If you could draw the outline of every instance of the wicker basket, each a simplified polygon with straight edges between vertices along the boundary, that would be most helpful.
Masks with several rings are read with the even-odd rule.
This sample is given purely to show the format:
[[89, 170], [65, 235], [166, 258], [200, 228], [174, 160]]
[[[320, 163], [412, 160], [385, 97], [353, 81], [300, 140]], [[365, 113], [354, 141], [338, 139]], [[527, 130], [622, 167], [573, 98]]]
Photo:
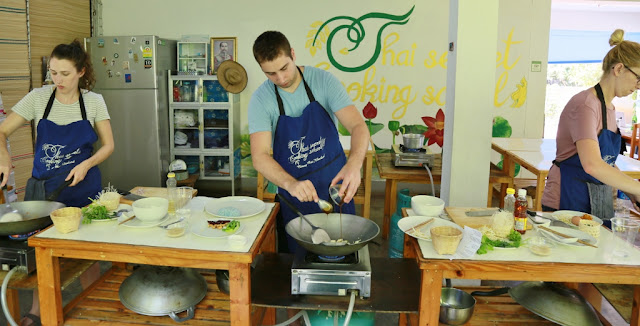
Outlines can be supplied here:
[[597, 239], [600, 235], [600, 230], [602, 223], [592, 220], [581, 219], [579, 222], [579, 230], [588, 234], [592, 236]]
[[448, 226], [438, 226], [430, 229], [431, 236], [433, 245], [437, 253], [442, 255], [447, 254], [454, 254], [461, 240], [462, 236], [462, 231], [456, 228]]
[[105, 206], [105, 208], [109, 211], [113, 211], [117, 209], [120, 203], [120, 200], [121, 196], [119, 193], [115, 192], [105, 192], [100, 196], [99, 200], [99, 204]]
[[50, 216], [57, 230], [62, 233], [67, 233], [72, 232], [78, 230], [82, 217], [82, 212], [80, 208], [74, 207], [67, 207], [54, 210], [50, 215]]

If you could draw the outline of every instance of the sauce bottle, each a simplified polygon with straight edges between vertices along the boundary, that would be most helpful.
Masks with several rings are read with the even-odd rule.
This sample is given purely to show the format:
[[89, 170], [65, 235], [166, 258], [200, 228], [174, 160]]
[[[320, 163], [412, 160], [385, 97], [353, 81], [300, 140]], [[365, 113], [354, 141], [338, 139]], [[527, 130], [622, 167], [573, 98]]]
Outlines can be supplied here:
[[527, 227], [527, 213], [528, 203], [526, 197], [526, 189], [518, 189], [518, 196], [515, 203], [514, 218], [515, 222], [514, 225], [514, 229], [521, 234], [525, 234]]
[[504, 199], [504, 205], [503, 210], [507, 212], [514, 213], [516, 199], [514, 195], [515, 193], [515, 189], [511, 188], [507, 188], [506, 193], [507, 194]]
[[175, 215], [175, 205], [177, 188], [177, 181], [175, 177], [175, 173], [170, 171], [167, 175], [168, 178], [166, 182], [167, 188], [167, 196], [169, 203], [168, 209], [168, 213], [172, 215]]

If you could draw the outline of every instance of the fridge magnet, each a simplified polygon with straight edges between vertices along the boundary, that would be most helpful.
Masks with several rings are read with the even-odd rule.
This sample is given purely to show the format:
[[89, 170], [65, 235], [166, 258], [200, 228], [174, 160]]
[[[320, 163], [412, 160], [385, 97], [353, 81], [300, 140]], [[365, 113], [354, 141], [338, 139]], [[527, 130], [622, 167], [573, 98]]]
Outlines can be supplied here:
[[116, 60], [111, 60], [111, 61], [110, 65], [113, 66], [115, 66], [116, 62]]
[[130, 43], [133, 44], [137, 43], [136, 42], [136, 37], [131, 37]]
[[144, 59], [144, 68], [146, 69], [150, 69], [152, 66], [152, 59]]
[[102, 58], [102, 62], [104, 66], [105, 64], [105, 67], [108, 63], [107, 58], [103, 56]]
[[125, 83], [131, 83], [132, 80], [131, 79], [132, 75], [130, 74], [125, 74]]
[[152, 48], [149, 46], [144, 46], [142, 49], [142, 54], [143, 58], [151, 58], [153, 55]]
[[118, 53], [114, 53], [113, 57], [114, 55], [114, 58], [119, 58], [119, 54]]
[[99, 48], [103, 48], [104, 46], [104, 39], [98, 39], [98, 46]]
[[139, 59], [138, 61], [138, 55], [139, 54], [135, 53], [133, 55], [134, 62], [137, 63], [138, 63]]
[[128, 56], [130, 59], [133, 58], [133, 51], [130, 47], [130, 49], [128, 49]]
[[218, 66], [223, 62], [229, 60], [235, 61], [237, 56], [237, 37], [226, 37], [224, 38], [212, 38], [210, 43], [211, 47], [212, 59], [211, 65], [213, 68], [213, 74], [217, 74]]
[[130, 68], [130, 66], [129, 61], [124, 61], [123, 60], [122, 65], [123, 70], [129, 70]]
[[118, 38], [113, 38], [113, 44], [117, 44], [115, 45], [119, 44], [119, 42]]

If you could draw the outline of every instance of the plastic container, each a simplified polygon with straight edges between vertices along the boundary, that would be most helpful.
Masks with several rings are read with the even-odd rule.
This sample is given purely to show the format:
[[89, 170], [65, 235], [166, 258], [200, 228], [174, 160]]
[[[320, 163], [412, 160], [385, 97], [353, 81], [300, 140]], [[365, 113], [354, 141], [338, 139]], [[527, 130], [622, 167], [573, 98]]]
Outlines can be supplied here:
[[177, 194], [177, 181], [175, 177], [175, 173], [170, 171], [167, 175], [168, 178], [166, 182], [167, 188], [167, 198], [169, 202], [168, 211], [169, 215], [175, 215], [176, 206], [175, 205]]
[[82, 217], [82, 213], [80, 208], [76, 207], [64, 207], [51, 212], [50, 216], [57, 230], [62, 233], [69, 233], [78, 230]]
[[503, 210], [507, 212], [513, 213], [515, 209], [515, 204], [516, 200], [515, 193], [515, 189], [511, 188], [507, 188], [506, 192], [507, 194], [504, 199], [504, 203]]
[[400, 189], [397, 194], [397, 209], [393, 214], [390, 222], [389, 243], [388, 256], [391, 258], [403, 258], [404, 244], [404, 232], [398, 228], [398, 223], [402, 217], [402, 208], [411, 207], [411, 201], [412, 197], [410, 195], [409, 189]]
[[541, 256], [546, 256], [550, 255], [555, 247], [555, 245], [552, 240], [542, 237], [532, 237], [528, 242], [528, 248], [533, 254]]

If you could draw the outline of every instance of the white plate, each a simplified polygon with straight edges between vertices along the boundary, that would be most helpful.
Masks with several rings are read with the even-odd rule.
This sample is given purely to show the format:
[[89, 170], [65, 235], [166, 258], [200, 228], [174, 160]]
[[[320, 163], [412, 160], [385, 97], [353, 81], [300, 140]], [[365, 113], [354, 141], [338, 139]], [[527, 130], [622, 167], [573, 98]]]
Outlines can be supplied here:
[[[422, 239], [427, 241], [431, 241], [430, 229], [434, 227], [443, 226], [449, 226], [454, 227], [462, 231], [462, 227], [454, 223], [437, 217], [417, 216], [411, 216], [400, 219], [398, 226], [402, 231], [411, 236], [418, 239]], [[419, 236], [415, 235], [412, 231], [412, 227], [424, 222], [433, 218], [434, 221], [424, 226], [420, 227], [417, 231], [423, 234], [423, 236]]]
[[[128, 209], [130, 213], [132, 210], [132, 206], [127, 204], [119, 204], [119, 205], [116, 210], [112, 211], [108, 211], [108, 213], [111, 213], [116, 212], [121, 209]], [[117, 217], [112, 217], [114, 218], [104, 219], [91, 219], [92, 223], [95, 222], [106, 222], [116, 220], [119, 218]], [[123, 212], [121, 216], [124, 216], [126, 213], [127, 212]]]
[[228, 237], [232, 235], [237, 234], [244, 229], [244, 223], [240, 221], [240, 226], [236, 229], [234, 233], [228, 233], [220, 229], [214, 229], [208, 226], [208, 220], [214, 221], [219, 220], [234, 220], [227, 218], [220, 218], [218, 219], [200, 219], [193, 225], [192, 230], [193, 233], [199, 236], [209, 238], [221, 238]]
[[[148, 228], [157, 226], [166, 222], [169, 220], [170, 216], [168, 213], [165, 217], [159, 220], [150, 222], [146, 222], [141, 220], [137, 218], [133, 218], [133, 219], [122, 224], [121, 225], [123, 226], [135, 228]], [[119, 219], [121, 221], [127, 219], [134, 213], [130, 212], [128, 213], [123, 213]]]
[[[581, 216], [585, 214], [586, 214], [592, 217], [593, 221], [595, 221], [601, 224], [604, 222], [601, 219], [594, 215], [582, 212], [577, 211], [565, 210], [559, 210], [552, 213], [551, 212], [551, 217], [556, 220], [560, 221], [572, 227], [577, 229], [579, 227], [578, 226], [571, 223], [571, 217], [576, 216]], [[567, 221], [567, 217], [568, 219], [568, 224]]]
[[[597, 245], [597, 239], [586, 233], [579, 230], [570, 228], [549, 226], [548, 228], [563, 234], [583, 240], [593, 245]], [[538, 232], [545, 237], [553, 241], [564, 245], [575, 246], [584, 246], [586, 245], [576, 242], [570, 243], [566, 243], [557, 239], [556, 237], [561, 237], [542, 229], [538, 229]]]
[[[240, 219], [250, 217], [262, 212], [265, 208], [265, 203], [258, 199], [252, 197], [242, 196], [232, 196], [228, 197], [225, 197], [214, 200], [206, 204], [205, 209], [206, 212], [220, 218], [235, 219]], [[218, 213], [221, 209], [227, 209], [225, 208], [237, 209], [239, 213], [239, 216], [225, 216]]]

